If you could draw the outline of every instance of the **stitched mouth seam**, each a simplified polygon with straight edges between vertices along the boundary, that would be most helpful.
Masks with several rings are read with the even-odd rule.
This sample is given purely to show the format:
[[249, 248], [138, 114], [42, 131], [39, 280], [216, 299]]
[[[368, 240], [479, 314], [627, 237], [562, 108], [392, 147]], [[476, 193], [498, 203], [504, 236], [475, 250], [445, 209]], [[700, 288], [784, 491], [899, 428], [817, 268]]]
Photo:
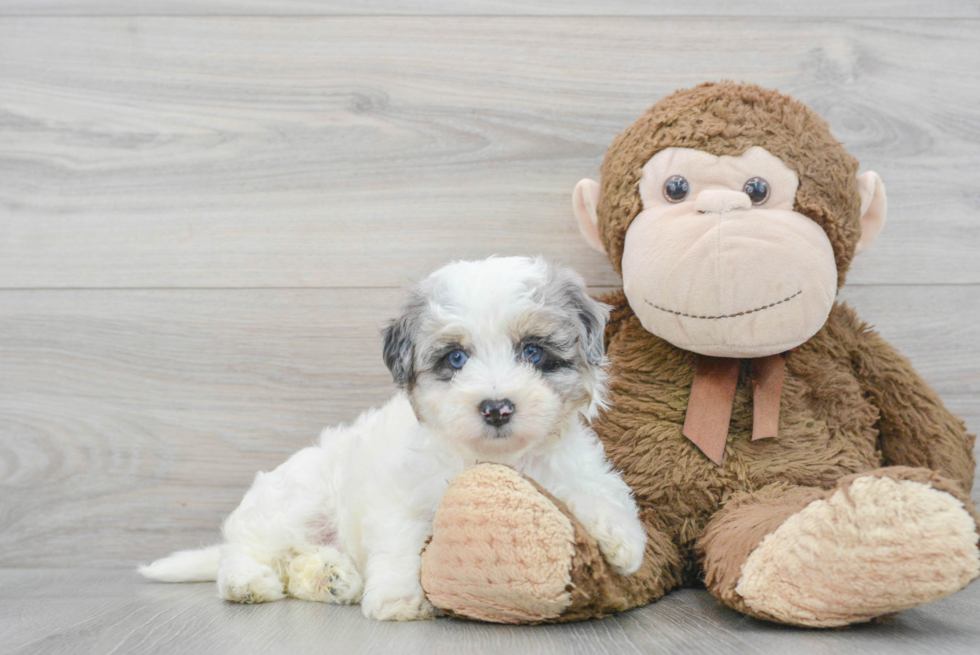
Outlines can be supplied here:
[[720, 319], [741, 316], [761, 311], [789, 301], [802, 293], [802, 289], [793, 294], [781, 300], [763, 306], [733, 314], [710, 316], [706, 316], [693, 315], [686, 313], [668, 309], [654, 304], [647, 300], [644, 301], [652, 307], [661, 311], [680, 316], [699, 319], [715, 320]]

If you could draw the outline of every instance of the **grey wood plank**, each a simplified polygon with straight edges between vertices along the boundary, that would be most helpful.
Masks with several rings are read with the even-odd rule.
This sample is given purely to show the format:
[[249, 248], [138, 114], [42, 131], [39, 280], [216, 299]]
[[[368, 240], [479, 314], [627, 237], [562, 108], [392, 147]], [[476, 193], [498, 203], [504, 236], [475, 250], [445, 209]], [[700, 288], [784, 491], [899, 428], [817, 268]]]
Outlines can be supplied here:
[[823, 654], [906, 655], [923, 653], [974, 654], [980, 641], [980, 585], [974, 584], [947, 599], [903, 612], [890, 622], [857, 626], [844, 630], [801, 630], [758, 621], [722, 607], [705, 590], [681, 589], [648, 606], [600, 620], [560, 625], [504, 626], [447, 619], [401, 624], [371, 622], [361, 616], [357, 608], [290, 600], [261, 605], [235, 605], [216, 598], [212, 584], [167, 585], [140, 580], [129, 570], [40, 569], [32, 570], [0, 569], [0, 653], [35, 655], [109, 653], [308, 653], [473, 653], [596, 654], [703, 653], [765, 655], [773, 653]]
[[[0, 561], [0, 566], [131, 566], [172, 551], [216, 540], [221, 519], [237, 504], [256, 471], [274, 468], [290, 453], [313, 442], [324, 425], [348, 420], [392, 394], [391, 380], [381, 361], [378, 327], [394, 314], [402, 292], [396, 290], [89, 290], [0, 292]], [[980, 430], [980, 338], [980, 286], [866, 287], [848, 290], [844, 296], [917, 366], [974, 433]]]
[[0, 15], [32, 16], [127, 15], [396, 15], [613, 16], [720, 16], [863, 17], [980, 18], [980, 8], [975, 0], [856, 0], [825, 0], [821, 2], [787, 2], [779, 0], [745, 0], [735, 3], [718, 0], [692, 0], [682, 3], [663, 0], [639, 2], [632, 0], [607, 0], [601, 3], [577, 0], [425, 0], [408, 3], [395, 0], [281, 0], [273, 3], [256, 0], [145, 0], [135, 3], [124, 0], [1, 0]]
[[748, 79], [795, 94], [821, 112], [866, 167], [880, 171], [889, 187], [890, 223], [877, 244], [855, 264], [850, 283], [980, 283], [975, 173], [980, 167], [980, 53], [975, 22], [966, 20], [841, 20], [649, 18], [224, 18], [3, 18], [0, 27], [0, 288], [140, 287], [387, 287], [454, 257], [535, 251], [570, 262], [598, 286], [618, 284], [607, 261], [585, 249], [570, 216], [569, 194], [578, 178], [597, 175], [601, 155], [613, 136], [654, 101], [674, 89], [717, 78]]
[[[972, 345], [980, 340], [980, 286], [957, 286], [933, 287], [924, 286], [852, 287], [844, 286], [838, 298], [853, 307], [864, 321], [879, 332], [911, 360], [921, 374], [941, 393], [962, 393], [980, 395], [980, 349]], [[980, 429], [980, 424], [975, 424], [974, 430]], [[978, 313], [977, 320], [971, 317]]]

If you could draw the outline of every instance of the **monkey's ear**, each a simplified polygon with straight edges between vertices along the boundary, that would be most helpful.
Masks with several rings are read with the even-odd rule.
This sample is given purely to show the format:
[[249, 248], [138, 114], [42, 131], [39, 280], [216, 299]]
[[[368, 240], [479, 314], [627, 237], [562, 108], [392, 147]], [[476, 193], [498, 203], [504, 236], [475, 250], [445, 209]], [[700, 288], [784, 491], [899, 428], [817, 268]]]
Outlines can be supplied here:
[[598, 221], [597, 208], [599, 198], [600, 184], [590, 179], [583, 179], [578, 182], [573, 193], [573, 208], [580, 231], [590, 247], [605, 255], [606, 251], [599, 234], [597, 225]]
[[860, 213], [861, 235], [855, 250], [855, 254], [859, 254], [867, 250], [885, 225], [887, 204], [884, 186], [878, 174], [871, 170], [857, 177], [861, 204]]

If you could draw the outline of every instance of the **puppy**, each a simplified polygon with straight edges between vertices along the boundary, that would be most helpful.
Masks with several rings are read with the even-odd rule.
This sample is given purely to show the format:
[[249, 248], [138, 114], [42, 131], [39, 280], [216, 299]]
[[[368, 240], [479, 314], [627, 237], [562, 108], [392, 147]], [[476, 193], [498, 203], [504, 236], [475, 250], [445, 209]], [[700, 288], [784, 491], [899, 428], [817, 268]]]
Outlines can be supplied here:
[[605, 558], [616, 571], [628, 575], [640, 568], [646, 541], [629, 488], [609, 466], [598, 438], [587, 425], [604, 400], [604, 329], [608, 309], [588, 296], [580, 276], [539, 259], [512, 257], [449, 264], [414, 287], [402, 312], [384, 331], [384, 359], [401, 391], [384, 406], [364, 413], [351, 425], [324, 429], [318, 445], [301, 450], [270, 473], [259, 473], [240, 504], [223, 524], [224, 545], [194, 551], [181, 551], [139, 570], [146, 577], [167, 582], [216, 580], [222, 598], [243, 603], [267, 602], [288, 596], [321, 602], [361, 603], [364, 616], [380, 620], [428, 619], [436, 614], [419, 583], [422, 548], [432, 531], [433, 516], [449, 481], [467, 467], [483, 461], [507, 464], [524, 473], [565, 503], [597, 541]]

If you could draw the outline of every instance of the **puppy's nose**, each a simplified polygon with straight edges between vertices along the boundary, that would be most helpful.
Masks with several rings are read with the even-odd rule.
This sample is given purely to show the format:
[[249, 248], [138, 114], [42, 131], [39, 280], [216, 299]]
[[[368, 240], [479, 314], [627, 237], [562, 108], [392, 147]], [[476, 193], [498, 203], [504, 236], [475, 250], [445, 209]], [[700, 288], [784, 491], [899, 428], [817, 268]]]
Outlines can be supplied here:
[[499, 427], [507, 423], [515, 410], [513, 403], [509, 399], [495, 400], [488, 400], [483, 401], [479, 406], [479, 411], [486, 423], [490, 425]]

